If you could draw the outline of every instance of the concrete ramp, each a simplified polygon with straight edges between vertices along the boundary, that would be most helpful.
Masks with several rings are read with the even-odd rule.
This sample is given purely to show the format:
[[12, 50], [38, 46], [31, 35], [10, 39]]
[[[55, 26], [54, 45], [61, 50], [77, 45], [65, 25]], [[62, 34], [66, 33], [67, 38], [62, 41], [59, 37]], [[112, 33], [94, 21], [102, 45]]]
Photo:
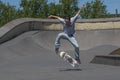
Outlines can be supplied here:
[[92, 61], [90, 62], [93, 63], [100, 64], [111, 65], [116, 66], [120, 66], [120, 56], [118, 55], [96, 55]]
[[[73, 69], [69, 64], [65, 62], [59, 57], [55, 54], [54, 49], [54, 42], [57, 35], [57, 34], [61, 32], [61, 30], [48, 30], [42, 29], [31, 31], [33, 28], [29, 31], [29, 29], [27, 32], [23, 30], [23, 32], [20, 32], [19, 37], [18, 34], [14, 36], [7, 38], [7, 36], [11, 36], [9, 34], [15, 33], [16, 30], [14, 27], [13, 31], [9, 31], [4, 34], [5, 35], [1, 34], [1, 36], [2, 36], [0, 40], [2, 41], [0, 47], [0, 79], [3, 80], [66, 80], [73, 79], [80, 80], [78, 79], [85, 80], [102, 80], [100, 79], [107, 80], [119, 80], [120, 68], [120, 67], [114, 66], [95, 64], [91, 64], [90, 61], [97, 55], [107, 55], [120, 47], [120, 42], [119, 44], [120, 38], [120, 30], [118, 29], [94, 30], [77, 30], [75, 36], [76, 40], [77, 40], [80, 47], [80, 56], [82, 64], [80, 65], [80, 69]], [[74, 56], [74, 49], [69, 42], [65, 40], [61, 40], [61, 44], [62, 44], [60, 49], [63, 50], [70, 52], [70, 55]], [[16, 29], [18, 31], [20, 27]], [[24, 27], [23, 23], [22, 26]]]
[[[82, 65], [81, 63], [80, 68], [81, 69], [83, 70], [77, 70], [72, 68], [69, 64], [65, 62], [55, 54], [54, 49], [54, 42], [56, 35], [61, 31], [29, 31], [31, 32], [27, 32], [15, 38], [0, 45], [0, 76], [2, 80], [18, 80], [22, 79], [29, 80], [48, 80], [52, 79], [53, 80], [55, 79], [60, 80], [73, 79], [92, 80], [99, 80], [103, 79], [107, 80], [111, 80], [116, 79], [114, 80], [119, 80], [119, 75], [120, 71], [119, 70], [120, 68], [118, 67], [108, 66], [104, 65], [92, 64], [88, 63], [94, 58], [95, 55], [101, 54], [106, 55], [113, 51], [113, 50], [117, 49], [119, 45], [113, 45], [114, 39], [114, 38], [112, 38], [113, 40], [107, 41], [103, 41], [106, 39], [103, 39], [102, 38], [110, 34], [106, 34], [99, 36], [97, 36], [99, 38], [91, 38], [93, 32], [97, 35], [96, 31], [90, 32], [92, 31], [81, 31], [77, 31], [76, 38], [80, 46], [80, 53]], [[74, 50], [74, 48], [66, 41], [62, 40], [62, 45], [61, 50], [66, 50], [72, 53], [69, 54], [73, 54]], [[89, 39], [96, 39], [96, 43], [98, 42], [99, 44], [95, 44], [89, 43], [90, 46], [88, 48], [87, 43], [85, 46], [86, 41], [89, 41]], [[85, 36], [85, 32], [86, 32], [86, 35], [91, 35], [86, 37]], [[103, 43], [106, 42], [108, 41], [109, 42], [107, 44]], [[104, 31], [103, 30], [101, 34], [103, 34]], [[111, 31], [113, 30], [108, 30], [108, 32]], [[99, 35], [100, 35], [100, 32], [98, 30], [99, 34]], [[101, 38], [102, 40], [102, 42], [101, 43]], [[70, 77], [65, 77], [68, 76]]]
[[[9, 41], [5, 43], [0, 45], [0, 49], [2, 53], [1, 55], [1, 57], [3, 53], [3, 58], [10, 58], [18, 56], [31, 55], [39, 54], [42, 51], [50, 51], [54, 53], [54, 45], [55, 39], [58, 33], [62, 32], [60, 31], [29, 31], [31, 32], [27, 32]], [[80, 47], [80, 51], [87, 51], [87, 54], [90, 55], [94, 56], [95, 55], [102, 54], [100, 55], [106, 54], [106, 55], [110, 53], [114, 50], [120, 47], [119, 38], [120, 34], [119, 30], [96, 30], [92, 31], [76, 31], [76, 35], [75, 36], [77, 40]], [[72, 45], [67, 41], [65, 40], [61, 40], [61, 48], [59, 49], [66, 51], [74, 51], [74, 49]], [[5, 55], [6, 53], [6, 57]]]

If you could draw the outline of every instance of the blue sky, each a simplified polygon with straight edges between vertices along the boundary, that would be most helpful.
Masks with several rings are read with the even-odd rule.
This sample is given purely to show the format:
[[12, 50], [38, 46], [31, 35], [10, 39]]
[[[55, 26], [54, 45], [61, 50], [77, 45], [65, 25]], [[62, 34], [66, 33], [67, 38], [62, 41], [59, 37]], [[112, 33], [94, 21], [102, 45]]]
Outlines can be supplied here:
[[[102, 0], [107, 7], [107, 11], [110, 13], [115, 13], [115, 9], [118, 9], [118, 13], [120, 13], [120, 0]], [[17, 7], [18, 9], [19, 7], [19, 5], [21, 0], [1, 0], [2, 2], [7, 3], [8, 3]], [[88, 2], [93, 1], [91, 0], [79, 0], [79, 6], [80, 6], [85, 3]], [[60, 0], [47, 0], [50, 1], [58, 2]]]

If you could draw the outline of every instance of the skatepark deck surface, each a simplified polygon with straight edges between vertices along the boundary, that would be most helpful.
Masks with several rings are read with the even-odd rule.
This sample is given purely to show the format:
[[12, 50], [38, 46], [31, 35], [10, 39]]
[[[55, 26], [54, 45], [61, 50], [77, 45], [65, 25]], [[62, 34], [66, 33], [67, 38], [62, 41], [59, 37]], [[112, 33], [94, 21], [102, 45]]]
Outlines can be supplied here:
[[[65, 62], [55, 54], [54, 49], [54, 42], [57, 35], [57, 34], [62, 31], [42, 31], [44, 30], [32, 31], [26, 32], [20, 35], [15, 38], [0, 45], [0, 80], [118, 80], [120, 79], [119, 74], [120, 76], [120, 67], [107, 65], [95, 64], [90, 63], [90, 62], [94, 57], [96, 55], [107, 55], [109, 54], [120, 47], [120, 42], [119, 44], [120, 38], [120, 32], [117, 28], [117, 30], [104, 30], [80, 31], [76, 31], [75, 37], [80, 47], [80, 56], [82, 64], [80, 64], [80, 70], [73, 69], [69, 64]], [[74, 49], [71, 45], [70, 43], [65, 40], [61, 40], [61, 50], [69, 51], [72, 56], [74, 53]]]

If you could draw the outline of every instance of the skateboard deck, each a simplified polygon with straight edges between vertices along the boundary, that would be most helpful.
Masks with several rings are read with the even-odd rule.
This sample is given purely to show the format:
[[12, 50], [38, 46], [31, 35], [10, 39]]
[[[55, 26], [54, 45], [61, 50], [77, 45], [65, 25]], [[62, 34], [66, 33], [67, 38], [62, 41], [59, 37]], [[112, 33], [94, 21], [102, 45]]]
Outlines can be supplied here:
[[72, 67], [79, 67], [79, 63], [72, 57], [67, 53], [63, 51], [62, 50], [59, 54], [59, 56], [69, 63]]

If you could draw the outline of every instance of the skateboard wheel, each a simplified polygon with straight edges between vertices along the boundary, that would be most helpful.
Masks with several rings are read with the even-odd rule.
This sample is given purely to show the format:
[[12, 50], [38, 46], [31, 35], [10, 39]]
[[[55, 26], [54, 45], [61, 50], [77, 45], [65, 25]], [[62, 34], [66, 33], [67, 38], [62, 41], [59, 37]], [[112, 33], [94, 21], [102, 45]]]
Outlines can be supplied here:
[[63, 52], [60, 52], [60, 57], [64, 58], [63, 57], [65, 56], [65, 52], [61, 51]]

